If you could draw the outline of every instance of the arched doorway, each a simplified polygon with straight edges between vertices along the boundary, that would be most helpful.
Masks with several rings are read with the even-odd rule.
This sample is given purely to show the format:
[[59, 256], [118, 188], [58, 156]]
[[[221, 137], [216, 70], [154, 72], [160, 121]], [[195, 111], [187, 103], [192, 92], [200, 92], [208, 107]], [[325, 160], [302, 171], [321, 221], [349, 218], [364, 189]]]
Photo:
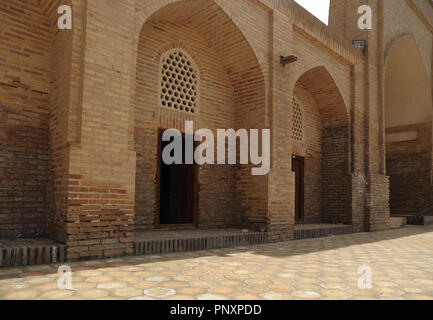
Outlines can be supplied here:
[[396, 41], [388, 52], [386, 61], [385, 84], [385, 116], [386, 138], [386, 160], [387, 174], [390, 178], [390, 203], [391, 215], [396, 216], [406, 215], [410, 216], [431, 215], [431, 164], [432, 142], [432, 99], [430, 81], [421, 55], [413, 36], [404, 36]]
[[[297, 223], [336, 223], [351, 224], [352, 220], [350, 203], [351, 195], [351, 184], [349, 160], [349, 124], [346, 106], [333, 78], [324, 67], [316, 67], [306, 72], [298, 79], [293, 92], [293, 100], [292, 111], [293, 117], [292, 143], [294, 162], [294, 169], [296, 177], [296, 199]], [[299, 171], [296, 164], [299, 158], [303, 163], [303, 170]], [[300, 191], [303, 199], [299, 200]]]
[[[135, 222], [137, 229], [153, 229], [161, 217], [161, 192], [176, 193], [176, 186], [170, 183], [161, 188], [160, 152], [158, 137], [158, 130], [173, 128], [185, 133], [185, 121], [194, 121], [194, 130], [204, 128], [212, 130], [216, 136], [216, 129], [241, 128], [264, 128], [265, 110], [265, 94], [264, 77], [256, 57], [248, 42], [232, 20], [214, 1], [198, 0], [174, 1], [174, 2], [159, 9], [146, 20], [141, 30], [138, 43], [135, 108], [135, 129], [134, 142], [137, 153], [136, 198]], [[266, 225], [267, 203], [265, 177], [252, 177], [249, 166], [207, 165], [200, 167], [186, 187], [192, 191], [198, 218], [193, 224], [197, 227], [222, 227], [243, 226], [250, 227]], [[177, 70], [177, 65], [167, 65], [168, 70], [167, 79], [161, 78], [162, 73], [167, 73], [163, 65], [171, 55], [175, 59], [180, 58], [182, 66], [187, 65], [189, 74], [196, 73], [196, 77], [191, 84], [194, 88], [182, 87], [183, 74], [181, 68]], [[197, 179], [197, 188], [189, 188], [191, 183]], [[194, 109], [182, 107], [192, 102]], [[177, 88], [176, 78], [180, 81], [181, 88]], [[192, 94], [187, 95], [192, 88]]]

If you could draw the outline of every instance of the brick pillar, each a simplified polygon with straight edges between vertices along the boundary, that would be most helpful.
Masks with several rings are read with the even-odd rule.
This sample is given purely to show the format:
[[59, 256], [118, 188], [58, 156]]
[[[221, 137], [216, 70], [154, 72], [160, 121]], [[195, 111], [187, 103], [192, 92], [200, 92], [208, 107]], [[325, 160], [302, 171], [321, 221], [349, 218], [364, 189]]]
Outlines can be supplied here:
[[134, 49], [130, 35], [135, 29], [134, 0], [111, 1], [101, 0], [88, 1], [85, 35], [86, 43], [84, 50], [82, 79], [83, 85], [78, 143], [71, 144], [69, 158], [69, 175], [67, 199], [66, 230], [67, 259], [80, 259], [115, 256], [132, 254], [135, 188], [135, 153], [129, 149], [132, 130], [130, 130], [130, 104], [133, 74], [135, 70]]
[[[353, 189], [352, 206], [352, 216], [354, 231], [366, 231], [387, 228], [385, 215], [389, 213], [389, 190], [385, 187], [389, 184], [388, 179], [385, 175], [385, 138], [384, 123], [383, 74], [383, 18], [382, 1], [374, 0], [331, 0], [330, 22], [329, 29], [350, 41], [355, 40], [367, 40], [368, 45], [365, 53], [364, 70], [357, 64], [354, 68], [355, 86], [354, 95], [355, 99], [354, 104], [356, 110], [352, 114], [352, 131], [354, 139], [352, 143], [355, 147], [352, 153], [353, 160], [352, 169], [352, 185]], [[359, 30], [357, 23], [359, 16], [357, 10], [362, 4], [371, 6], [373, 13], [373, 30]], [[360, 140], [362, 135], [358, 133], [362, 130], [362, 117], [365, 117], [364, 126], [364, 141]], [[359, 149], [363, 145], [365, 157], [361, 162], [362, 154]], [[360, 197], [364, 189], [366, 196], [364, 202]], [[360, 94], [365, 95], [365, 101], [361, 102]], [[356, 162], [365, 164], [365, 168], [361, 168]], [[364, 89], [359, 88], [361, 82]], [[363, 112], [360, 104], [364, 104]], [[364, 78], [362, 82], [360, 75]]]
[[361, 57], [352, 67], [352, 96], [351, 119], [351, 161], [352, 183], [352, 204], [351, 202], [353, 232], [365, 231], [366, 221], [366, 196], [367, 188], [366, 165], [367, 162], [365, 136], [366, 138], [366, 126], [365, 115], [366, 109], [365, 88], [364, 80], [365, 76], [364, 71], [364, 61]]
[[271, 24], [272, 37], [271, 44], [272, 63], [270, 77], [271, 114], [269, 121], [269, 126], [272, 131], [272, 142], [271, 150], [272, 168], [268, 178], [268, 237], [269, 241], [277, 241], [294, 239], [294, 224], [295, 220], [294, 216], [294, 199], [295, 179], [294, 175], [291, 171], [291, 143], [290, 130], [291, 116], [290, 99], [292, 95], [291, 88], [294, 87], [294, 80], [290, 78], [290, 65], [284, 67], [280, 62], [280, 56], [285, 56], [293, 54], [292, 47], [292, 24], [288, 23], [289, 19], [287, 10], [273, 10]]
[[366, 71], [366, 85], [368, 89], [368, 122], [367, 126], [368, 144], [368, 160], [367, 179], [368, 183], [367, 198], [367, 222], [366, 229], [370, 231], [385, 230], [389, 228], [390, 211], [389, 208], [389, 194], [390, 192], [389, 179], [385, 174], [386, 170], [385, 165], [385, 139], [384, 98], [384, 82], [383, 76], [384, 72], [383, 49], [383, 5], [381, 1], [371, 0], [369, 4], [374, 12], [376, 13], [373, 17], [373, 30], [366, 32], [368, 44]]

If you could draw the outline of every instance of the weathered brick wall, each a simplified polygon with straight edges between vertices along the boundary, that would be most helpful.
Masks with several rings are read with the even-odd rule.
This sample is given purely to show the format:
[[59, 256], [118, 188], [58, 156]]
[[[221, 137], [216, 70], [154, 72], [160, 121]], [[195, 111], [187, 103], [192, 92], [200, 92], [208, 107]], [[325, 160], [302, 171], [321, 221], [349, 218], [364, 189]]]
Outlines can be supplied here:
[[[392, 125], [387, 127], [386, 134], [410, 131], [417, 131], [417, 137], [415, 141], [392, 142], [386, 144], [386, 171], [390, 178], [390, 197], [391, 215], [432, 215], [432, 183], [431, 179], [432, 163], [432, 131], [431, 112], [430, 110], [429, 122], [415, 123], [411, 121], [404, 126], [404, 121], [398, 126]], [[383, 50], [385, 65], [383, 72], [384, 82], [391, 81], [392, 74], [396, 75], [406, 73], [403, 68], [393, 72], [386, 68], [401, 68], [401, 66], [393, 60], [395, 56], [395, 50], [401, 50], [401, 41], [407, 44], [416, 46], [416, 51], [420, 58], [411, 56], [408, 62], [415, 70], [424, 69], [418, 73], [422, 82], [428, 81], [432, 84], [432, 75], [433, 37], [432, 32], [418, 14], [413, 1], [384, 1], [384, 17]], [[407, 86], [407, 95], [413, 98], [408, 103], [409, 114], [418, 114], [424, 106], [422, 95], [428, 96], [432, 108], [431, 92], [424, 92], [420, 83], [415, 89], [408, 81]], [[385, 86], [385, 104], [388, 112], [397, 112], [386, 99], [390, 99]], [[433, 9], [424, 7], [423, 13], [427, 19], [432, 15]], [[407, 52], [413, 52], [412, 48], [406, 47]], [[413, 105], [417, 97], [419, 105]], [[392, 80], [391, 84], [395, 85], [396, 81]], [[391, 115], [395, 120], [395, 114]]]
[[[432, 57], [432, 32], [431, 19], [433, 11], [427, 1], [409, 0], [364, 1], [334, 0], [331, 4], [330, 29], [350, 41], [354, 39], [364, 39], [368, 41], [368, 47], [366, 55], [366, 87], [365, 96], [367, 116], [367, 155], [368, 163], [367, 172], [368, 194], [375, 194], [375, 201], [367, 204], [368, 215], [372, 229], [380, 229], [385, 226], [375, 225], [386, 220], [373, 218], [375, 213], [387, 211], [379, 210], [375, 207], [385, 207], [374, 202], [382, 199], [386, 204], [389, 200], [388, 191], [382, 186], [386, 185], [384, 177], [370, 176], [378, 173], [390, 175], [391, 205], [392, 212], [410, 214], [419, 214], [431, 211], [431, 130], [420, 130], [419, 135], [420, 141], [387, 144], [385, 148], [385, 124], [387, 120], [385, 112], [386, 101], [385, 96], [385, 76], [390, 50], [399, 39], [409, 36], [416, 42], [431, 83]], [[371, 6], [373, 11], [373, 31], [362, 31], [357, 26], [357, 8], [365, 3]], [[388, 128], [386, 132], [398, 132], [403, 128]]]
[[390, 185], [389, 184], [389, 177], [382, 175], [371, 175], [369, 183], [370, 183], [370, 190], [367, 194], [367, 207], [368, 213], [366, 223], [366, 229], [370, 231], [378, 231], [385, 230], [389, 229], [390, 225], [390, 215], [389, 192]]
[[[59, 3], [72, 6], [74, 14], [79, 12], [79, 6], [73, 6], [71, 1], [54, 0], [44, 2], [46, 12], [49, 19], [51, 30], [53, 35], [52, 56], [52, 86], [53, 94], [51, 98], [50, 126], [51, 148], [50, 152], [51, 158], [51, 164], [50, 168], [52, 177], [53, 188], [53, 192], [49, 200], [52, 204], [51, 210], [47, 216], [45, 222], [47, 226], [46, 234], [56, 240], [64, 242], [66, 234], [65, 225], [65, 221], [67, 190], [68, 169], [69, 161], [67, 145], [69, 134], [69, 127], [70, 113], [72, 109], [70, 104], [71, 90], [71, 76], [73, 49], [72, 40], [74, 31], [68, 30], [60, 30], [57, 25], [59, 15], [57, 11]], [[79, 22], [74, 19], [74, 25], [79, 33]]]
[[50, 172], [50, 134], [49, 130], [50, 110], [50, 99], [54, 95], [51, 89], [52, 54], [53, 36], [51, 32], [49, 20], [42, 6], [30, 1], [2, 0], [0, 4], [0, 189], [0, 237], [13, 237], [19, 234], [28, 235], [44, 234], [45, 230], [45, 220], [50, 210], [50, 194], [52, 190]]
[[432, 123], [417, 125], [412, 125], [394, 128], [387, 130], [388, 133], [395, 132], [405, 132], [413, 130], [418, 132], [418, 138], [412, 141], [398, 142], [390, 142], [386, 144], [387, 154], [387, 173], [390, 177], [390, 202], [392, 215], [431, 215], [432, 201], [431, 191], [432, 189], [430, 176], [431, 166], [431, 140], [428, 138], [432, 136]]
[[[102, 257], [132, 254], [135, 188], [135, 153], [129, 150], [129, 143], [132, 132], [129, 127], [130, 123], [131, 86], [134, 70], [132, 59], [134, 50], [131, 39], [131, 30], [134, 30], [135, 14], [135, 2], [131, 0], [115, 1], [93, 0], [87, 2], [86, 33], [86, 45], [84, 52], [81, 77], [83, 85], [80, 116], [78, 123], [78, 143], [69, 144], [69, 161], [68, 190], [66, 220], [67, 259], [84, 259], [92, 257]], [[79, 84], [73, 82], [73, 89], [79, 88]], [[76, 104], [76, 95], [71, 100]]]

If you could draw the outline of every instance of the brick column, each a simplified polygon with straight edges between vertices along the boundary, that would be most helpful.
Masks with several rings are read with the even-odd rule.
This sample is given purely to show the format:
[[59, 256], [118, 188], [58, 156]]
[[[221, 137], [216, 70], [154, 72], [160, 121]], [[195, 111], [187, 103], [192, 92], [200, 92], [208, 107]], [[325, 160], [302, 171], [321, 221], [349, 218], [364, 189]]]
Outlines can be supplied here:
[[383, 5], [381, 1], [371, 0], [369, 4], [374, 12], [376, 13], [373, 17], [373, 30], [368, 31], [368, 56], [366, 85], [368, 88], [368, 123], [367, 127], [368, 141], [368, 152], [369, 156], [368, 160], [367, 179], [368, 183], [367, 198], [367, 230], [372, 231], [385, 230], [389, 228], [390, 215], [389, 204], [389, 194], [390, 192], [389, 179], [385, 174], [386, 170], [385, 159], [385, 139], [384, 98], [384, 81], [383, 76], [384, 72], [383, 59]]
[[272, 34], [271, 45], [272, 63], [271, 67], [270, 80], [271, 113], [269, 126], [272, 131], [272, 143], [271, 150], [272, 168], [268, 178], [268, 237], [269, 241], [277, 241], [294, 239], [294, 224], [295, 222], [294, 207], [295, 176], [291, 171], [291, 143], [290, 130], [291, 116], [290, 99], [292, 95], [291, 88], [294, 88], [294, 80], [290, 78], [290, 65], [286, 66], [281, 65], [280, 60], [280, 56], [285, 56], [293, 54], [292, 47], [292, 25], [290, 21], [287, 4], [283, 2], [279, 8], [282, 10], [274, 10], [272, 14], [271, 27]]
[[[385, 146], [383, 91], [383, 61], [382, 44], [383, 22], [382, 1], [374, 0], [331, 0], [330, 30], [349, 40], [367, 40], [368, 44], [363, 71], [359, 65], [354, 66], [355, 87], [354, 94], [354, 104], [355, 110], [352, 116], [352, 135], [354, 139], [352, 143], [356, 148], [352, 153], [352, 186], [353, 190], [352, 203], [352, 221], [355, 231], [384, 229], [388, 228], [384, 216], [389, 215], [389, 186], [387, 190], [388, 179], [385, 175]], [[373, 11], [373, 30], [359, 30], [357, 23], [359, 16], [357, 9], [362, 5], [370, 5]], [[359, 133], [362, 127], [361, 122], [364, 127], [363, 145], [365, 157], [361, 162], [362, 155], [359, 149], [361, 136]], [[357, 163], [365, 163], [365, 168], [357, 167]], [[361, 196], [363, 187], [366, 195], [364, 201]], [[363, 102], [359, 101], [362, 94], [366, 97]], [[364, 112], [360, 113], [362, 103], [364, 107]], [[382, 226], [377, 225], [383, 222]]]
[[365, 119], [366, 105], [365, 92], [364, 75], [364, 61], [361, 59], [352, 66], [352, 96], [351, 119], [351, 161], [352, 183], [352, 201], [351, 205], [352, 213], [352, 225], [355, 232], [365, 231], [366, 221], [365, 213], [366, 207], [366, 194], [367, 188], [366, 165], [367, 162], [365, 136], [366, 138], [366, 123]]
[[84, 50], [82, 79], [83, 83], [82, 99], [80, 119], [79, 142], [71, 145], [69, 157], [69, 175], [67, 200], [66, 229], [67, 259], [80, 259], [115, 256], [132, 254], [135, 188], [135, 153], [129, 150], [129, 142], [133, 133], [130, 129], [130, 112], [132, 79], [135, 70], [134, 49], [131, 34], [135, 29], [134, 0], [111, 1], [101, 0], [88, 1], [87, 14], [87, 22], [85, 32], [86, 46]]

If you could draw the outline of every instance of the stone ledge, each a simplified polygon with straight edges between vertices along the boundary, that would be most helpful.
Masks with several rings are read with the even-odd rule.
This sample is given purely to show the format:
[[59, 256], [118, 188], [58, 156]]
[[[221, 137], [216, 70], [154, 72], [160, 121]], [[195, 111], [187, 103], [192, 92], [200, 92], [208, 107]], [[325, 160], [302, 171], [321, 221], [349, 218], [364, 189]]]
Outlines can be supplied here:
[[295, 240], [312, 239], [332, 236], [337, 235], [341, 235], [354, 233], [351, 225], [323, 225], [317, 224], [319, 225], [300, 225], [295, 227]]
[[62, 263], [65, 261], [65, 245], [45, 239], [15, 239], [13, 240], [0, 240], [0, 267], [22, 266], [43, 264]]
[[396, 229], [401, 228], [407, 225], [407, 218], [405, 217], [391, 217], [390, 220], [390, 228], [392, 229]]
[[407, 220], [407, 224], [410, 225], [426, 226], [433, 225], [433, 216], [417, 216], [413, 215], [415, 216], [399, 216], [399, 217], [408, 219]]
[[211, 235], [207, 236], [203, 235], [199, 237], [195, 236], [188, 237], [184, 236], [176, 236], [176, 232], [174, 232], [173, 237], [160, 239], [136, 241], [134, 243], [134, 255], [160, 254], [180, 252], [195, 251], [243, 246], [263, 244], [267, 243], [267, 234], [258, 232]]

